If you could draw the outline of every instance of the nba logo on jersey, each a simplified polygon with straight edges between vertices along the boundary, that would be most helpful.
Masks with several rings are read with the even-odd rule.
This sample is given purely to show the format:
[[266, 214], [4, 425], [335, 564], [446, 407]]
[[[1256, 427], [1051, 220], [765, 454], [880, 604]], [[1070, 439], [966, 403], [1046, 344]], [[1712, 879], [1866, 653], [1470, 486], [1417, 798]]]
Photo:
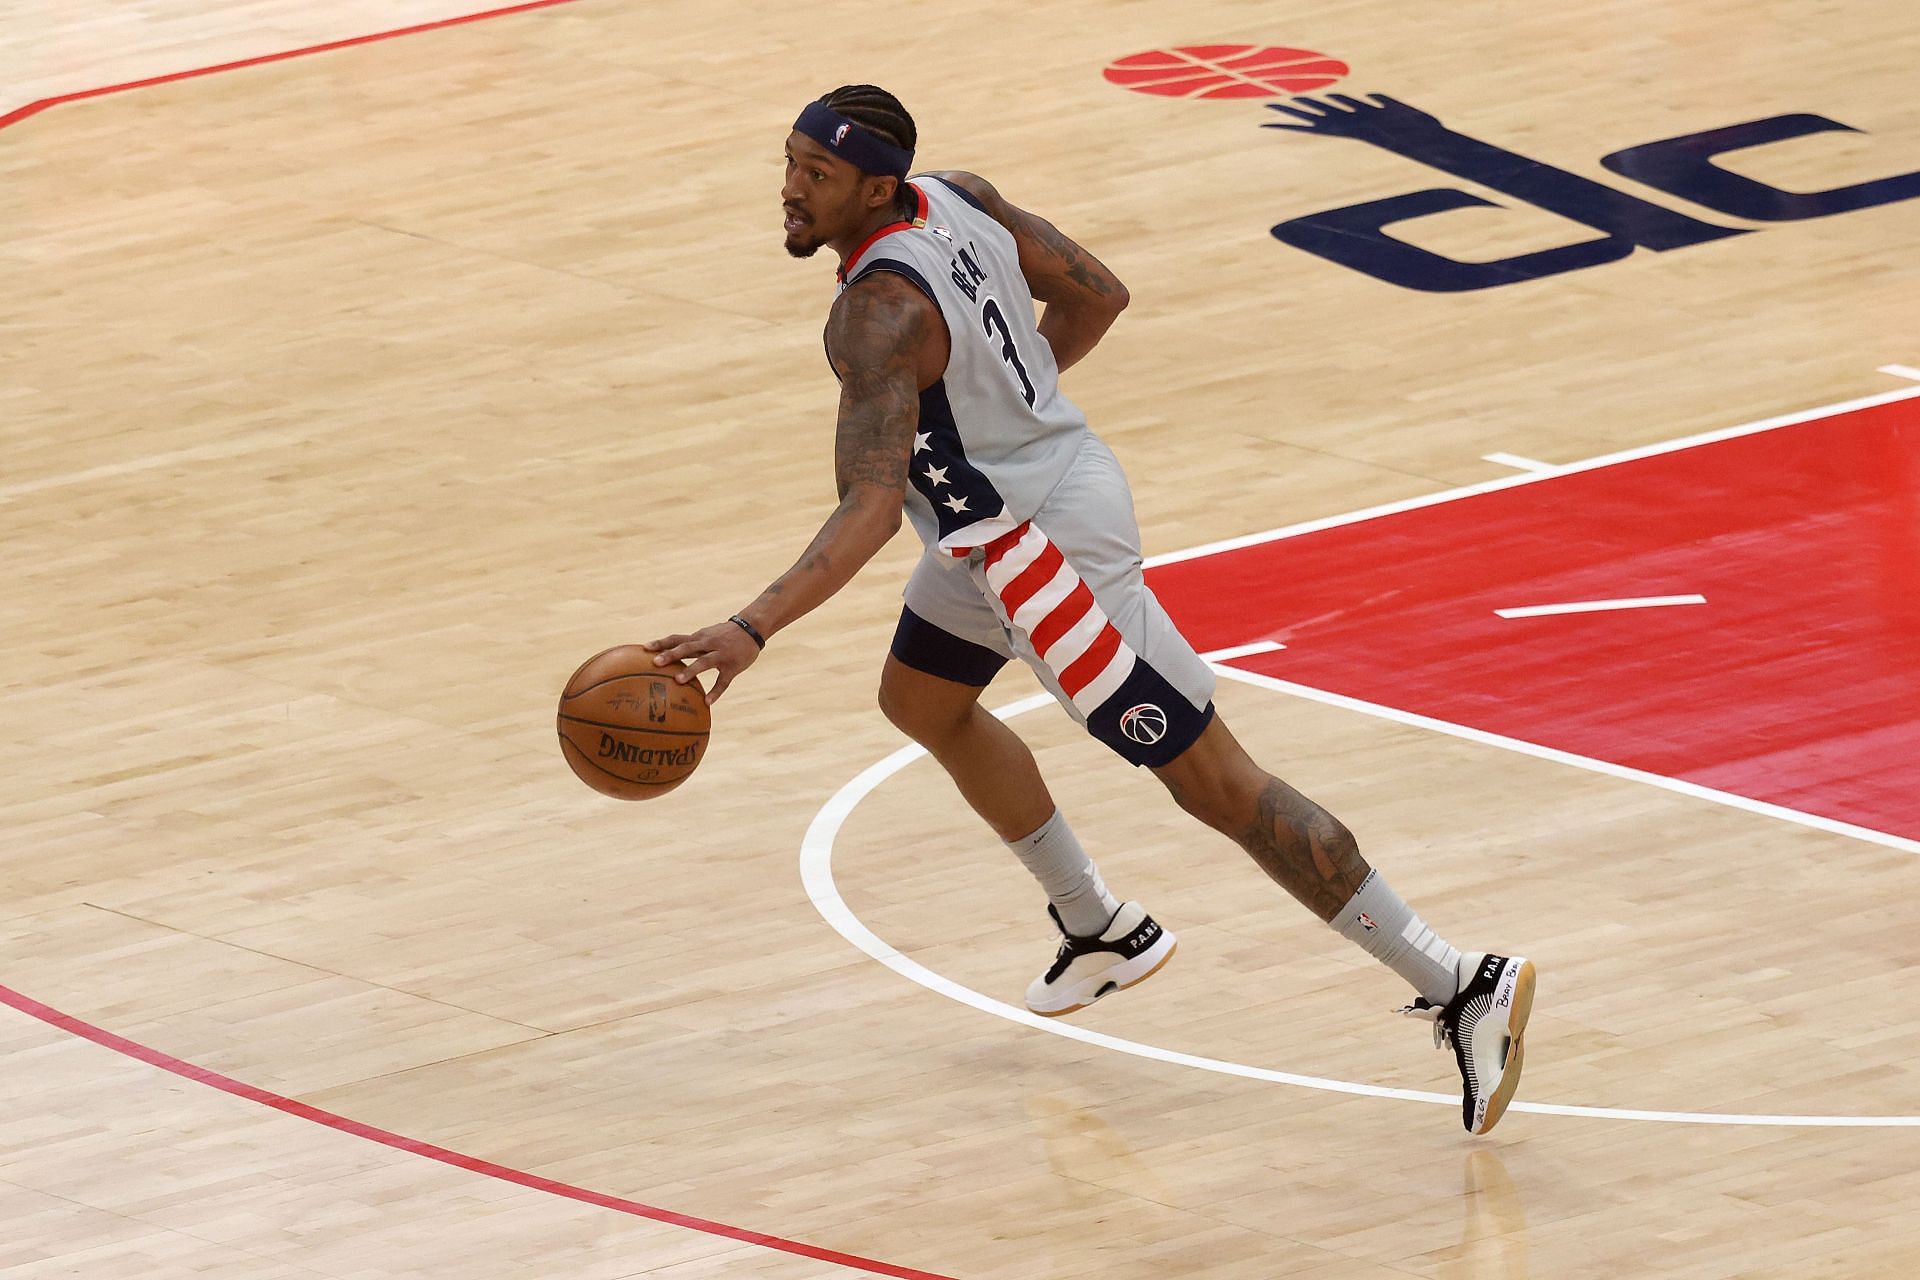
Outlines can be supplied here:
[[833, 144], [836, 148], [840, 146], [850, 129], [850, 124], [842, 123], [835, 130], [832, 138]]

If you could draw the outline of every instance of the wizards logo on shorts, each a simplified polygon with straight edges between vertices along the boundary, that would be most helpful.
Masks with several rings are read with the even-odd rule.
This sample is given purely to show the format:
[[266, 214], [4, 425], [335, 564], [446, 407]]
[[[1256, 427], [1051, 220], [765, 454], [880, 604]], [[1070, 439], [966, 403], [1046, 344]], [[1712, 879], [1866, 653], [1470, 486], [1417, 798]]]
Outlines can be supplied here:
[[1119, 718], [1119, 727], [1122, 734], [1132, 741], [1144, 745], [1151, 745], [1160, 741], [1167, 731], [1168, 719], [1166, 712], [1159, 706], [1152, 704], [1139, 704], [1124, 711]]
[[[1331, 94], [1266, 105], [1285, 119], [1266, 121], [1266, 128], [1364, 143], [1582, 225], [1600, 234], [1554, 247], [1488, 261], [1462, 261], [1389, 233], [1389, 228], [1463, 209], [1501, 207], [1500, 202], [1458, 187], [1436, 186], [1291, 218], [1272, 227], [1271, 234], [1286, 245], [1403, 288], [1434, 292], [1472, 291], [1532, 281], [1618, 261], [1641, 249], [1662, 253], [1760, 230], [1707, 220], [1457, 132], [1426, 111], [1384, 95]], [[1721, 167], [1715, 160], [1732, 153], [1821, 134], [1862, 131], [1818, 114], [1794, 112], [1686, 134], [1610, 152], [1598, 162], [1610, 172], [1721, 216], [1759, 223], [1784, 223], [1834, 215], [1920, 197], [1920, 170], [1817, 191], [1790, 191]], [[1121, 58], [1107, 69], [1107, 79], [1141, 93], [1208, 98], [1273, 97], [1325, 86], [1347, 73], [1345, 64], [1308, 51], [1244, 46], [1190, 46]]]

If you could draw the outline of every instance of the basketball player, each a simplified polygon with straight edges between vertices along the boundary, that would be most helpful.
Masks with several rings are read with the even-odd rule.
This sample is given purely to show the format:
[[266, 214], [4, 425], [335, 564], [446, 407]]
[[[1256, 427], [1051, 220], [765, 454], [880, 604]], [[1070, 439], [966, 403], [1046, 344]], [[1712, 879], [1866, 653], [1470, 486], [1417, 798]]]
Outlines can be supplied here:
[[925, 543], [880, 680], [882, 711], [944, 766], [968, 802], [1039, 880], [1063, 939], [1053, 964], [1027, 990], [1027, 1007], [1046, 1016], [1066, 1014], [1152, 975], [1172, 954], [1176, 940], [1137, 903], [1117, 901], [1057, 808], [1027, 746], [979, 703], [980, 693], [1010, 657], [1023, 659], [1074, 718], [1129, 763], [1151, 769], [1184, 810], [1240, 844], [1276, 883], [1415, 987], [1410, 1013], [1434, 1019], [1437, 1044], [1451, 1044], [1462, 1076], [1464, 1126], [1484, 1134], [1502, 1117], [1519, 1079], [1535, 971], [1525, 958], [1460, 952], [1430, 929], [1364, 858], [1340, 821], [1250, 759], [1211, 705], [1214, 677], [1145, 586], [1131, 494], [1115, 457], [1057, 386], [1058, 373], [1086, 357], [1128, 303], [1128, 291], [1105, 266], [1042, 219], [1010, 204], [985, 180], [964, 172], [909, 174], [917, 130], [898, 100], [875, 86], [845, 86], [806, 106], [787, 140], [783, 202], [786, 251], [804, 259], [826, 246], [839, 258], [839, 289], [824, 330], [828, 357], [841, 386], [834, 460], [840, 502], [796, 564], [730, 620], [650, 643], [659, 663], [687, 660], [683, 681], [711, 669], [716, 700], [776, 633], [831, 597], [894, 535], [905, 514]]

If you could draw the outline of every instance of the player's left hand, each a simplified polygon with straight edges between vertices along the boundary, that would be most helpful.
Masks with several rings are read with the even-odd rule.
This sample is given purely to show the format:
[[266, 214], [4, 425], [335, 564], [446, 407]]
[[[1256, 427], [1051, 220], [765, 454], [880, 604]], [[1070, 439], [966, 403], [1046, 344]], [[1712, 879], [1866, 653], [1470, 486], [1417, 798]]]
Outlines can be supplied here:
[[728, 620], [703, 628], [691, 635], [677, 634], [646, 642], [643, 647], [654, 653], [656, 666], [666, 666], [679, 659], [688, 665], [674, 675], [675, 682], [692, 683], [698, 688], [697, 675], [708, 670], [716, 672], [715, 683], [704, 694], [709, 705], [717, 701], [734, 679], [757, 659], [761, 650], [742, 628]]

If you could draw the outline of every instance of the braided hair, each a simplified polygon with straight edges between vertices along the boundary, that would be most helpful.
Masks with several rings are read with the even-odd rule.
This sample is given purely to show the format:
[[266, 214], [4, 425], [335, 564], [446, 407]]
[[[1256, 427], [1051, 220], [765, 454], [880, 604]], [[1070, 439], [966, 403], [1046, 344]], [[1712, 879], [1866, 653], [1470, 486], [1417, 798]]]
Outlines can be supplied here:
[[[917, 144], [917, 129], [911, 116], [897, 98], [885, 90], [873, 85], [844, 85], [826, 94], [819, 101], [883, 140], [908, 151], [914, 150]], [[917, 200], [903, 179], [896, 185], [895, 208], [903, 219], [912, 219], [917, 208]]]

